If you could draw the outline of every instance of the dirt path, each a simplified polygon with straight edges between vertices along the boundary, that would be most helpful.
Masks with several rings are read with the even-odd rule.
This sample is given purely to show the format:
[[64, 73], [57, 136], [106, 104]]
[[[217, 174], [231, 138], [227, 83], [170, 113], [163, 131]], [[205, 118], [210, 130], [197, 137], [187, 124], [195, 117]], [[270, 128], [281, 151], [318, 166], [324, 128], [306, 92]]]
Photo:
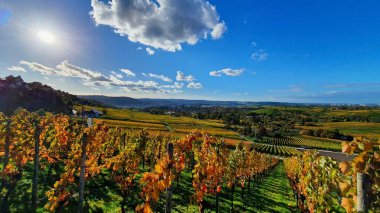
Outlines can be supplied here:
[[284, 166], [282, 160], [277, 167], [269, 174], [259, 186], [255, 188], [253, 197], [254, 199], [252, 203], [254, 212], [299, 212], [296, 206], [296, 202], [292, 195], [292, 190], [288, 182], [285, 172]]

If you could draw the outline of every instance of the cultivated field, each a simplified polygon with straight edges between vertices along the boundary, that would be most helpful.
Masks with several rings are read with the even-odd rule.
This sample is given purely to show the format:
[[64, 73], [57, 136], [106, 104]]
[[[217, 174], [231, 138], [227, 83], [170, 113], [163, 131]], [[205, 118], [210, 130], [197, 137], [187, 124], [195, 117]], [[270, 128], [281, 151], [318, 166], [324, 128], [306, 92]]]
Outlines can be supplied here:
[[364, 136], [372, 138], [380, 138], [380, 123], [358, 122], [331, 122], [329, 123], [318, 123], [312, 126], [297, 126], [298, 128], [305, 129], [313, 129], [311, 130], [319, 129], [323, 129], [332, 130], [337, 129], [342, 133], [347, 135], [351, 135], [355, 137]]
[[[239, 139], [241, 138], [238, 133], [224, 129], [224, 125], [222, 120], [200, 120], [188, 117], [178, 117], [167, 115], [156, 115], [129, 109], [116, 109], [104, 108], [90, 107], [84, 106], [85, 110], [95, 109], [101, 112], [105, 112], [106, 113], [99, 118], [93, 120], [96, 122], [101, 121], [112, 127], [120, 127], [132, 129], [145, 129], [150, 132], [158, 132], [162, 133], [165, 132], [170, 133], [175, 136], [182, 136], [192, 132], [195, 130], [204, 131], [211, 135], [227, 138], [235, 139]], [[78, 111], [82, 109], [77, 106]]]

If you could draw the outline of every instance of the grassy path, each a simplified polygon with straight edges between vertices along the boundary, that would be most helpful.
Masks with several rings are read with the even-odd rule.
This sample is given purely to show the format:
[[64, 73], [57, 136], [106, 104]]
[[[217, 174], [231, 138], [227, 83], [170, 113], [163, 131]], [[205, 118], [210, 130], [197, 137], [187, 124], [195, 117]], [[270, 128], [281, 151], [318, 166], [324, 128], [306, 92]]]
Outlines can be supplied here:
[[[251, 187], [249, 194], [246, 188], [244, 198], [241, 197], [241, 188], [237, 187], [234, 193], [234, 212], [299, 212], [296, 206], [296, 202], [292, 195], [292, 191], [287, 179], [282, 161], [270, 173], [263, 181], [254, 187], [253, 191]], [[180, 189], [174, 191], [174, 205], [173, 212], [198, 212], [197, 206], [187, 203], [193, 192], [191, 184], [191, 176], [187, 173], [183, 173], [180, 183]], [[226, 187], [224, 187], [220, 196], [220, 212], [230, 212], [230, 190]], [[209, 209], [215, 210], [215, 197], [206, 197], [206, 201], [211, 206], [204, 212], [216, 212]], [[164, 206], [164, 203], [160, 204]]]
[[253, 208], [252, 210], [255, 212], [297, 212], [296, 202], [292, 195], [292, 189], [291, 189], [286, 176], [284, 166], [281, 160], [279, 164], [264, 180], [254, 191], [254, 195], [252, 196]]

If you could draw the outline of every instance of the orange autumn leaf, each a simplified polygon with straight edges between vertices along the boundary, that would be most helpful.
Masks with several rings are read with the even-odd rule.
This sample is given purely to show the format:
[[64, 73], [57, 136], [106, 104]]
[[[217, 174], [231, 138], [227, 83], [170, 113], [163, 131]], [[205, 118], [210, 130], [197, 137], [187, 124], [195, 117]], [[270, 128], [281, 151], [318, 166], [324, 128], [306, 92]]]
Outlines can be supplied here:
[[346, 212], [348, 213], [352, 213], [353, 211], [352, 212], [353, 207], [353, 204], [351, 200], [345, 197], [342, 198], [342, 202], [341, 204], [344, 209], [345, 207]]
[[350, 189], [350, 185], [348, 183], [344, 182], [340, 182], [339, 185], [339, 187], [343, 195], [347, 193], [346, 192]]
[[354, 151], [354, 149], [349, 142], [343, 142], [342, 145], [342, 152], [348, 154], [352, 154]]
[[350, 166], [348, 162], [341, 162], [340, 164], [339, 162], [339, 167], [342, 173], [347, 174], [349, 172]]
[[222, 188], [219, 184], [217, 187], [217, 191], [219, 194], [222, 190]]

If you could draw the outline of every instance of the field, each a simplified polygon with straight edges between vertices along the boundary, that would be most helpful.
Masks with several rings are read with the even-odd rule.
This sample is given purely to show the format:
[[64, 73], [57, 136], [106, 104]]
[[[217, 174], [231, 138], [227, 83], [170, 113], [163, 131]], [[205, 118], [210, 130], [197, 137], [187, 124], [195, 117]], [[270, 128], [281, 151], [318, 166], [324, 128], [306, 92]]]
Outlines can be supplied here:
[[325, 116], [337, 116], [335, 117], [344, 116], [348, 116], [355, 117], [353, 116], [361, 117], [376, 118], [380, 118], [380, 109], [375, 109], [357, 110], [344, 110], [336, 109], [338, 110], [333, 110], [326, 112]]
[[266, 107], [259, 109], [253, 109], [252, 112], [259, 114], [266, 114], [270, 115], [277, 114], [281, 112], [300, 113], [306, 113], [304, 112], [313, 113], [319, 113], [323, 112], [323, 109], [319, 107], [279, 107], [273, 107], [269, 106], [271, 107]]
[[[342, 153], [342, 141], [308, 136], [295, 136], [251, 138], [242, 136], [236, 132], [224, 129], [222, 120], [200, 120], [188, 117], [177, 117], [166, 115], [156, 115], [125, 109], [98, 109], [106, 114], [93, 120], [98, 124], [90, 128], [89, 145], [83, 146], [87, 137], [87, 128], [78, 129], [71, 122], [78, 122], [79, 126], [85, 125], [79, 118], [60, 115], [38, 115], [25, 111], [21, 111], [11, 118], [12, 122], [4, 117], [0, 127], [0, 142], [10, 141], [16, 145], [4, 143], [4, 147], [8, 146], [12, 147], [11, 163], [13, 168], [18, 168], [17, 172], [9, 170], [6, 175], [17, 180], [7, 187], [6, 192], [12, 192], [11, 197], [3, 196], [11, 201], [10, 210], [22, 211], [30, 206], [30, 203], [23, 203], [23, 199], [30, 201], [31, 185], [38, 185], [37, 193], [40, 200], [37, 212], [45, 212], [49, 209], [66, 212], [76, 211], [80, 205], [88, 212], [118, 212], [122, 207], [127, 212], [132, 212], [142, 204], [147, 205], [156, 211], [165, 209], [166, 201], [166, 190], [169, 185], [159, 186], [171, 183], [173, 191], [172, 212], [199, 212], [198, 206], [205, 205], [205, 212], [212, 212], [217, 208], [222, 212], [228, 212], [232, 208], [237, 212], [298, 212], [302, 207], [296, 203], [297, 196], [291, 188], [299, 185], [288, 181], [285, 173], [284, 164], [289, 159], [298, 159], [309, 153], [308, 149], [332, 150], [328, 154]], [[32, 182], [36, 176], [33, 150], [37, 143], [29, 143], [39, 139], [43, 139], [41, 160], [40, 164], [45, 167], [39, 171], [39, 181]], [[338, 171], [338, 161], [326, 157], [321, 151], [318, 155], [323, 170], [323, 162], [329, 161], [335, 175]], [[339, 191], [335, 190], [333, 195], [337, 199], [327, 205], [333, 206], [334, 212], [342, 212], [339, 201]], [[216, 137], [200, 136], [182, 137], [197, 129]], [[170, 142], [175, 148], [175, 159], [168, 161], [167, 148]], [[340, 129], [349, 129], [366, 123], [348, 122], [340, 124]], [[41, 127], [49, 137], [35, 137]], [[88, 168], [83, 176], [77, 172], [81, 169], [78, 163]], [[158, 192], [149, 195], [151, 186], [160, 188]], [[215, 137], [224, 138], [226, 146], [220, 145]], [[314, 193], [299, 191], [306, 196], [313, 199]], [[202, 197], [203, 201], [195, 200], [204, 189], [206, 193]], [[86, 198], [78, 203], [78, 191]], [[87, 153], [85, 159], [80, 155], [86, 146]], [[172, 174], [170, 182], [165, 182], [166, 174]], [[144, 135], [136, 130], [146, 129], [149, 134]], [[33, 122], [34, 118], [45, 121], [40, 124]], [[83, 191], [79, 179], [86, 182]], [[28, 138], [20, 141], [24, 144], [17, 144], [18, 138]], [[314, 177], [320, 171], [310, 170]], [[376, 123], [371, 123], [375, 132], [377, 127]], [[287, 173], [293, 172], [288, 164]], [[9, 156], [0, 156], [2, 161]], [[217, 195], [211, 190], [220, 190]], [[184, 138], [173, 141], [173, 137]], [[2, 164], [0, 169], [9, 167]], [[368, 129], [368, 123], [362, 127]], [[215, 186], [212, 181], [219, 181]], [[234, 147], [239, 143], [245, 145]], [[147, 202], [143, 199], [150, 196]], [[58, 139], [63, 143], [55, 143]], [[57, 150], [65, 150], [58, 154]], [[311, 202], [308, 208], [313, 208]], [[9, 121], [11, 126], [7, 127]]]
[[[250, 138], [244, 138], [236, 132], [224, 129], [224, 125], [222, 120], [203, 120], [187, 117], [177, 117], [169, 115], [156, 115], [129, 109], [94, 108], [106, 114], [94, 121], [102, 121], [112, 127], [120, 127], [132, 129], [145, 129], [151, 133], [159, 133], [165, 135], [170, 135], [176, 137], [181, 137], [195, 130], [204, 131], [211, 135], [224, 138], [227, 145], [232, 147], [241, 142], [256, 149], [257, 151], [273, 155], [288, 156], [301, 154], [296, 148], [303, 148], [327, 150], [336, 151], [340, 152], [342, 141], [308, 136], [298, 136], [279, 138], [274, 138], [266, 137], [262, 139], [256, 139], [254, 143]], [[380, 137], [380, 123], [350, 122], [332, 122], [330, 123], [321, 123], [310, 126], [295, 126], [301, 129], [339, 129], [341, 133], [356, 136]], [[260, 113], [272, 114], [280, 111], [297, 112], [325, 113], [322, 108], [318, 107], [309, 108], [289, 107], [267, 107], [254, 111]], [[341, 111], [330, 112], [339, 115], [343, 115], [342, 109]], [[368, 113], [368, 110], [363, 110], [359, 113]], [[85, 107], [87, 111], [91, 107]]]
[[317, 149], [329, 150], [340, 151], [341, 149], [341, 141], [312, 137], [298, 136], [296, 137], [272, 138], [266, 138], [258, 140], [256, 140], [260, 143], [273, 145], [284, 146], [298, 147], [302, 148]]
[[260, 143], [253, 142], [253, 148], [257, 151], [262, 153], [266, 153], [271, 155], [282, 156], [286, 156], [286, 157], [294, 155], [299, 155], [302, 153], [293, 147], [277, 145], [272, 145]]
[[328, 123], [316, 123], [315, 125], [311, 126], [297, 126], [298, 128], [303, 129], [310, 129], [314, 130], [317, 129], [321, 129], [332, 130], [337, 129], [342, 133], [347, 135], [351, 135], [355, 137], [364, 136], [372, 138], [380, 138], [380, 123], [360, 122], [332, 122]]
[[[145, 129], [151, 132], [169, 132], [176, 136], [183, 136], [195, 130], [204, 131], [211, 135], [227, 138], [235, 139], [239, 139], [241, 138], [238, 133], [224, 129], [223, 121], [210, 119], [211, 120], [200, 120], [188, 117], [178, 117], [167, 115], [155, 115], [128, 109], [117, 109], [89, 107], [86, 106], [84, 110], [95, 109], [101, 112], [105, 112], [105, 115], [102, 115], [101, 118], [94, 119], [94, 121], [102, 121], [112, 127], [120, 127], [132, 129]], [[77, 110], [81, 110], [78, 106]]]

